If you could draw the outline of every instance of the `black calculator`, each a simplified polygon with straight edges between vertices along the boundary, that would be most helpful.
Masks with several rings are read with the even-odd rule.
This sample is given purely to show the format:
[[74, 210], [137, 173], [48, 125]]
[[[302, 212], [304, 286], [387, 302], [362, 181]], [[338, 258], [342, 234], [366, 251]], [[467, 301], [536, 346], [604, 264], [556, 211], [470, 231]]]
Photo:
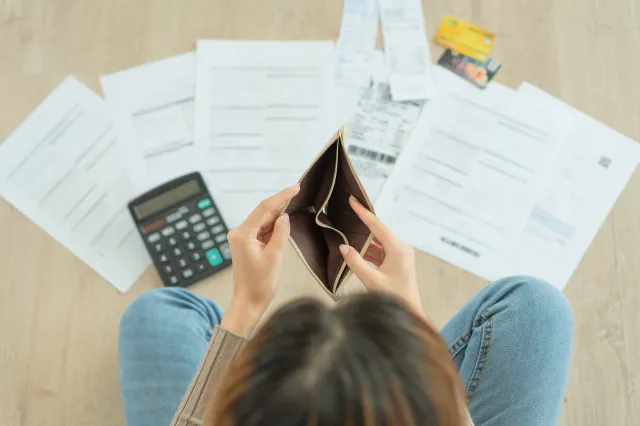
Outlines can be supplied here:
[[227, 238], [228, 229], [199, 172], [195, 172], [175, 179], [151, 190], [130, 202], [129, 209], [147, 249], [162, 280], [166, 286], [187, 286], [199, 281], [231, 265], [231, 253]]

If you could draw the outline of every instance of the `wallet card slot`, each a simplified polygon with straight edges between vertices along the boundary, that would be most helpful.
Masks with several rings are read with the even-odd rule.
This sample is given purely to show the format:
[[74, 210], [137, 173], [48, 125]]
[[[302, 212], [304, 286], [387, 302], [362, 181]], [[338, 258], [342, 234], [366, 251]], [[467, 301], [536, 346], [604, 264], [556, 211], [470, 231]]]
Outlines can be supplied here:
[[338, 248], [342, 244], [348, 244], [344, 234], [328, 224], [323, 223], [322, 220], [329, 220], [324, 216], [320, 218], [316, 218], [316, 223], [320, 223], [320, 227], [323, 232], [323, 237], [327, 246], [326, 269], [327, 282], [330, 291], [335, 291], [336, 281], [346, 266], [342, 255]]
[[[317, 225], [327, 230], [323, 235], [328, 248], [327, 267], [327, 283], [330, 287], [331, 292], [335, 290], [335, 285], [337, 277], [339, 277], [345, 266], [344, 260], [339, 250], [339, 244], [349, 244], [348, 240], [344, 234], [332, 224], [327, 214], [328, 205], [334, 192], [336, 180], [339, 168], [339, 157], [340, 145], [336, 144], [334, 167], [331, 174], [329, 190], [327, 195], [319, 206], [315, 206], [317, 212], [315, 217], [315, 221]], [[336, 233], [340, 239], [333, 237]]]
[[368, 200], [355, 174], [344, 149], [339, 149], [338, 154], [336, 174], [332, 196], [327, 206], [327, 214], [330, 222], [336, 230], [340, 231], [347, 241], [347, 243], [357, 251], [361, 252], [371, 238], [371, 233], [367, 226], [360, 219], [350, 206], [349, 199], [352, 195], [365, 206]]
[[[326, 263], [329, 253], [329, 249], [326, 242], [322, 228], [315, 223], [315, 215], [307, 212], [304, 212], [294, 213], [290, 216], [290, 222], [291, 226], [290, 230], [292, 239], [295, 241], [297, 249], [302, 255], [302, 258], [309, 268], [322, 284], [328, 282]], [[328, 286], [326, 290], [330, 291]]]

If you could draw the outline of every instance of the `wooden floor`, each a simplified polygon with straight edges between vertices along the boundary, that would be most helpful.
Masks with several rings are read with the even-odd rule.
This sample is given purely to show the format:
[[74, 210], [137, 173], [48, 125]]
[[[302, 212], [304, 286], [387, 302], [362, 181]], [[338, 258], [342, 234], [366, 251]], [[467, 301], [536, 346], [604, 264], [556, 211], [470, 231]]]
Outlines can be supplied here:
[[[150, 269], [129, 293], [122, 295], [2, 199], [0, 200], [0, 424], [4, 426], [89, 425], [124, 425], [117, 365], [117, 328], [120, 315], [134, 297], [160, 284]], [[1, 0], [0, 5], [0, 140], [4, 139], [66, 75], [72, 72], [97, 91], [99, 75], [190, 50], [198, 38], [257, 39], [336, 39], [343, 1], [259, 0]], [[514, 87], [526, 79], [633, 138], [640, 140], [640, 0], [457, 0], [427, 0], [425, 6], [428, 29], [432, 33], [443, 15], [449, 13], [468, 19], [498, 33], [492, 56], [505, 64], [497, 80]], [[577, 328], [571, 375], [560, 424], [565, 425], [638, 425], [640, 415], [640, 171], [633, 179], [605, 223], [566, 290], [575, 310]], [[419, 254], [424, 302], [430, 316], [440, 325], [485, 283], [428, 255]], [[298, 294], [321, 294], [298, 260], [289, 252], [286, 277], [277, 297], [278, 304]], [[195, 288], [225, 305], [230, 295], [230, 273]]]

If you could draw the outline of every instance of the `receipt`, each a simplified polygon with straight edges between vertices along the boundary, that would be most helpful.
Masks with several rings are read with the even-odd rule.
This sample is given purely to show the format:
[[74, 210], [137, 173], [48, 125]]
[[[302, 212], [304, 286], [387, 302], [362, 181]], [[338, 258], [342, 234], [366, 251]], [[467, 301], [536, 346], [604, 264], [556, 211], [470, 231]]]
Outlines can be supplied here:
[[352, 124], [346, 135], [347, 148], [352, 163], [370, 199], [374, 202], [392, 170], [422, 110], [425, 101], [394, 102], [391, 97], [390, 88], [383, 56], [381, 52], [377, 52], [374, 61], [372, 82], [369, 87], [363, 89], [356, 108], [350, 120]]
[[422, 7], [420, 0], [378, 0], [379, 4], [386, 58], [390, 73], [389, 77], [392, 97], [396, 101], [418, 100], [431, 99], [436, 95], [436, 85], [432, 73], [432, 63], [427, 39]]
[[340, 32], [337, 44], [336, 63], [336, 84], [346, 86], [368, 87], [370, 81], [371, 71], [371, 64], [376, 42], [378, 25], [378, 11], [376, 0], [345, 0]]

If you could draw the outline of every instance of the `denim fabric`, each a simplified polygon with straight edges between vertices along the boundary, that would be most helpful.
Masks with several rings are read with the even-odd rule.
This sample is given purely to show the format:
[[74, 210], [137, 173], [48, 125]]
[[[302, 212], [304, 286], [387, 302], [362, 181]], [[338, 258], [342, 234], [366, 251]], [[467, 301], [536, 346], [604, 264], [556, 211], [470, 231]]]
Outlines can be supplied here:
[[182, 288], [168, 287], [147, 292], [138, 297], [125, 312], [120, 322], [119, 341], [119, 356], [121, 384], [126, 422], [130, 426], [168, 426], [172, 419], [205, 353], [214, 327], [219, 324], [222, 318], [222, 309], [211, 301]]
[[469, 409], [475, 424], [480, 426], [491, 425], [547, 426], [557, 424], [568, 376], [573, 334], [573, 315], [569, 303], [563, 294], [545, 282], [531, 277], [520, 276], [502, 279], [487, 286], [461, 309], [442, 330], [442, 334], [457, 365], [469, 400]]
[[[572, 310], [562, 293], [542, 281], [529, 277], [511, 277], [490, 284], [464, 306], [444, 328], [442, 334], [458, 367], [468, 396], [471, 415], [477, 426], [495, 425], [546, 426], [557, 423], [567, 379], [573, 331]], [[163, 288], [146, 293], [137, 298], [123, 315], [120, 326], [119, 349], [122, 390], [126, 421], [129, 426], [150, 426], [169, 425], [206, 350], [213, 328], [221, 322], [222, 311], [215, 303], [181, 288]]]

